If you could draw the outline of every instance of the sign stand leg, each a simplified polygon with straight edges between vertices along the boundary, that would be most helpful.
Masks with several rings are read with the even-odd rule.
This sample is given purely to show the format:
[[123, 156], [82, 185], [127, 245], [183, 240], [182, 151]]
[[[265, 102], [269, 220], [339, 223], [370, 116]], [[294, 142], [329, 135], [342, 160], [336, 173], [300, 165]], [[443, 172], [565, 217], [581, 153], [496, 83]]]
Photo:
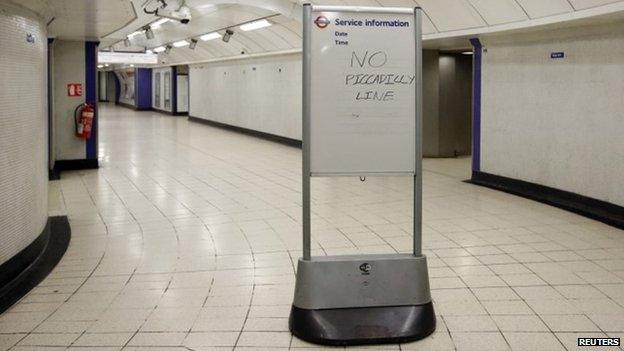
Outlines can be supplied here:
[[[415, 149], [415, 170], [413, 186], [413, 254], [418, 257], [422, 255], [422, 143], [423, 115], [422, 68], [422, 30], [420, 24], [415, 27], [415, 35], [416, 87], [416, 97], [415, 132], [416, 136]], [[421, 24], [422, 19], [421, 9], [415, 9], [415, 23]]]
[[[302, 59], [303, 67], [303, 85], [302, 89], [303, 95], [302, 108], [303, 112], [302, 131], [302, 203], [303, 212], [302, 214], [303, 232], [303, 259], [307, 261], [311, 260], [311, 210], [310, 206], [311, 202], [310, 195], [310, 146], [309, 142], [310, 138], [310, 92], [309, 90], [311, 58], [309, 54], [304, 54]], [[310, 42], [311, 14], [312, 6], [309, 4], [304, 4], [303, 29], [304, 33], [303, 38], [303, 52], [310, 52]]]

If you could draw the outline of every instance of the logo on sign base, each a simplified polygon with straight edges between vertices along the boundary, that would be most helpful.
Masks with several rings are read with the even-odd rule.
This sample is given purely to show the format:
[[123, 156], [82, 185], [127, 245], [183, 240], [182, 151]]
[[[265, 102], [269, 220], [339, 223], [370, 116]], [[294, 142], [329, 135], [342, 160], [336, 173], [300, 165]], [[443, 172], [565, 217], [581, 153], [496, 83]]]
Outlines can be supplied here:
[[359, 266], [359, 270], [360, 270], [362, 275], [369, 275], [372, 268], [372, 266], [368, 263], [364, 263]]
[[326, 28], [330, 23], [330, 21], [327, 17], [323, 16], [318, 16], [315, 20], [314, 22], [317, 26], [318, 27], [322, 29]]

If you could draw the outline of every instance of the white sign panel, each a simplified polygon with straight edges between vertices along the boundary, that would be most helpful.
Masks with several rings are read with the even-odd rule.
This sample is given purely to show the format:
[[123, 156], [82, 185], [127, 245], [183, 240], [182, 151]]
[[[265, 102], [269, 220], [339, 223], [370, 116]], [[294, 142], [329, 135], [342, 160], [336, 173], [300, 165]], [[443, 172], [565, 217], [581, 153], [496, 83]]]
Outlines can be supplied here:
[[318, 11], [312, 11], [310, 35], [310, 112], [310, 174], [318, 176], [384, 174], [415, 174], [416, 105], [415, 18], [412, 11], [397, 13]]
[[98, 63], [103, 64], [107, 63], [110, 64], [158, 64], [158, 54], [138, 53], [110, 52], [100, 51], [98, 54]]

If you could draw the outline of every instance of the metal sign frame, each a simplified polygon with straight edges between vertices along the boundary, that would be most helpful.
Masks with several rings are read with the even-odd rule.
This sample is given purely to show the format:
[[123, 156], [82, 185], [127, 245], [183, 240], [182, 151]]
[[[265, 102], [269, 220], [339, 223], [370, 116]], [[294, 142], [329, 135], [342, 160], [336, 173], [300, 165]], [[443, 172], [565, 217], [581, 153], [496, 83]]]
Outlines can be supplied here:
[[311, 190], [310, 181], [312, 176], [324, 176], [311, 173], [310, 161], [311, 143], [310, 125], [311, 115], [311, 46], [312, 12], [337, 12], [399, 14], [414, 14], [415, 50], [415, 115], [415, 164], [413, 176], [413, 256], [422, 256], [422, 121], [423, 117], [422, 106], [423, 101], [422, 84], [422, 12], [420, 7], [412, 8], [397, 8], [326, 6], [314, 6], [306, 3], [303, 7], [303, 99], [302, 104], [303, 112], [302, 135], [302, 183], [303, 259], [308, 261], [312, 259], [311, 254]]
[[[324, 6], [305, 4], [303, 14], [303, 161], [302, 167], [303, 231], [303, 256], [298, 261], [294, 298], [289, 319], [289, 329], [295, 336], [310, 342], [329, 345], [351, 345], [406, 342], [421, 339], [431, 334], [436, 329], [436, 320], [430, 292], [426, 257], [422, 253], [422, 78], [421, 9]], [[413, 172], [402, 173], [413, 176], [413, 252], [405, 254], [326, 256], [311, 257], [311, 214], [310, 181], [312, 176], [342, 176], [346, 174], [311, 174], [311, 62], [312, 12], [329, 12], [414, 15], [415, 48], [415, 85], [414, 89], [415, 109], [415, 155]]]

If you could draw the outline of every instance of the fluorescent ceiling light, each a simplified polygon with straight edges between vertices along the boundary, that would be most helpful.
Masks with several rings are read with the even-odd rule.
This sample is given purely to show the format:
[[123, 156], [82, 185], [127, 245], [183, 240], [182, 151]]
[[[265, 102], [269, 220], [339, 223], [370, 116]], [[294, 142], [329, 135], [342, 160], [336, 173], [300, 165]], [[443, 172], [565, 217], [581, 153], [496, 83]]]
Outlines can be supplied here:
[[471, 51], [466, 51], [461, 53], [464, 55], [473, 55], [473, 52]]
[[103, 66], [108, 67], [109, 67], [109, 64], [106, 64]]
[[149, 54], [153, 54], [153, 51], [148, 49], [148, 50], [145, 51], [145, 53]]
[[135, 65], [134, 64], [130, 64], [130, 67], [134, 67]]
[[159, 53], [164, 51], [167, 49], [163, 46], [160, 46], [155, 48], [154, 47], [153, 52]]
[[181, 41], [174, 42], [173, 45], [175, 47], [181, 47], [189, 45], [189, 42], [185, 40], [181, 40]]
[[249, 31], [267, 27], [271, 26], [271, 23], [265, 19], [261, 19], [263, 20], [260, 20], [245, 24], [241, 25], [239, 28], [244, 31]]
[[207, 41], [216, 39], [221, 38], [221, 34], [220, 34], [216, 32], [212, 32], [201, 36], [200, 39], [203, 41]]
[[101, 64], [96, 67], [100, 68], [103, 68], [105, 66]]
[[154, 28], [158, 28], [159, 27], [163, 24], [168, 22], [171, 21], [169, 18], [162, 18], [152, 23], [152, 25]]
[[213, 8], [217, 5], [211, 4], [203, 4], [205, 5], [201, 5], [194, 7], [197, 9]]
[[132, 33], [127, 36], [128, 39], [131, 39], [136, 36], [141, 34], [143, 32], [141, 31], [136, 31]]

